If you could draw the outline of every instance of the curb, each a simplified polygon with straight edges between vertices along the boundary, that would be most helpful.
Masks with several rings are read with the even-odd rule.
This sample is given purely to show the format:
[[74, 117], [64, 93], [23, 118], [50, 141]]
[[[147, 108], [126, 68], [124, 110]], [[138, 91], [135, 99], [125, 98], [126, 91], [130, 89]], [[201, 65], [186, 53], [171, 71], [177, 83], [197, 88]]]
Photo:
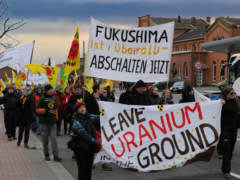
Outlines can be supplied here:
[[[65, 169], [61, 163], [57, 162], [50, 161], [46, 161], [46, 163], [51, 170], [56, 176], [58, 179], [59, 180], [75, 180], [75, 178]], [[36, 150], [35, 151], [40, 154], [43, 154], [42, 149], [43, 149], [41, 141], [38, 139], [34, 133], [31, 133], [30, 143], [34, 145], [36, 148]]]

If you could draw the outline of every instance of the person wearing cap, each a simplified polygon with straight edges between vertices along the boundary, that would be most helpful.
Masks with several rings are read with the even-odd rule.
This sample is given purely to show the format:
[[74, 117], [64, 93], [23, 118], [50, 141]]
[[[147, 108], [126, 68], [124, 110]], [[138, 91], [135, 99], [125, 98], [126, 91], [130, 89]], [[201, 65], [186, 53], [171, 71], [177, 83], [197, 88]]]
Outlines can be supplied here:
[[17, 106], [16, 104], [18, 97], [17, 98], [14, 92], [15, 92], [14, 86], [10, 85], [7, 88], [7, 92], [4, 96], [0, 98], [0, 104], [3, 104], [5, 108], [5, 120], [6, 132], [9, 141], [16, 140], [16, 124], [17, 119], [16, 114], [17, 110]]
[[237, 124], [239, 120], [239, 115], [238, 113], [240, 109], [240, 104], [233, 89], [234, 88], [225, 87], [222, 92], [222, 97], [225, 101], [225, 104], [223, 104], [221, 118], [221, 133], [220, 140], [222, 140], [221, 144], [222, 148], [222, 171], [224, 175], [224, 177], [228, 179], [231, 178], [230, 172], [231, 170], [231, 160], [233, 155], [234, 147], [236, 142], [237, 136], [237, 128], [238, 128]]
[[127, 104], [134, 105], [151, 105], [150, 99], [147, 92], [146, 91], [146, 85], [142, 80], [138, 80], [140, 81], [137, 81], [134, 88], [132, 92], [129, 96], [127, 103]]
[[72, 147], [72, 149], [74, 152], [76, 160], [78, 167], [78, 180], [91, 180], [91, 174], [94, 157], [94, 153], [99, 149], [100, 149], [100, 144], [97, 140], [95, 136], [95, 128], [99, 130], [100, 128], [100, 124], [99, 119], [93, 118], [87, 111], [86, 106], [84, 102], [79, 102], [74, 105], [75, 114], [72, 130], [73, 132], [74, 143]]
[[42, 96], [39, 100], [38, 106], [36, 110], [40, 117], [40, 123], [42, 127], [42, 138], [43, 148], [43, 152], [45, 156], [45, 160], [50, 161], [50, 159], [48, 145], [49, 137], [51, 140], [52, 149], [54, 157], [54, 161], [61, 161], [61, 158], [59, 158], [58, 153], [58, 149], [56, 137], [56, 122], [58, 118], [57, 109], [56, 99], [54, 96], [54, 92], [53, 87], [49, 84], [47, 85], [46, 85], [44, 89], [45, 91], [44, 96]]

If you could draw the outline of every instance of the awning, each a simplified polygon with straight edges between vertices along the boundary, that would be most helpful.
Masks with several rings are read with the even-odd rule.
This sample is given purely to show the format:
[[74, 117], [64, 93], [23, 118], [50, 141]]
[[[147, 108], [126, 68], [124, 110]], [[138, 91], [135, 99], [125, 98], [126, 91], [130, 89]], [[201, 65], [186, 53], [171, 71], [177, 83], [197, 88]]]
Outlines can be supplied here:
[[229, 53], [240, 52], [240, 35], [239, 37], [235, 37], [226, 39], [220, 40], [204, 43], [201, 44], [202, 48], [206, 50], [220, 52], [225, 53]]

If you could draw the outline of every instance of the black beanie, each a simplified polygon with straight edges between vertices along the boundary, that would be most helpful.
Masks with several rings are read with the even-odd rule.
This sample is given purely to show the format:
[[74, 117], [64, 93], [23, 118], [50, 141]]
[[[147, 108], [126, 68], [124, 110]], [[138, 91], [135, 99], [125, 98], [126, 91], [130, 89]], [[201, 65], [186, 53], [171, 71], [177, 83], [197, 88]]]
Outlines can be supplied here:
[[146, 87], [145, 83], [141, 80], [137, 81], [137, 82], [135, 86], [136, 88], [145, 87]]
[[46, 85], [44, 89], [45, 91], [46, 92], [51, 89], [53, 89], [53, 87], [49, 84], [47, 85]]

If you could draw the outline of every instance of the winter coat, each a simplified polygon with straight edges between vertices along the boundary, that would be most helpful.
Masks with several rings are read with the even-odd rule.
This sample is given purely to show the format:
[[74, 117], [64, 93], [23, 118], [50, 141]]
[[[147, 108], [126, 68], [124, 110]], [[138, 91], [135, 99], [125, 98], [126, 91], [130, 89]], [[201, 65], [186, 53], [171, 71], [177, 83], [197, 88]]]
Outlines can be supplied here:
[[160, 104], [160, 97], [158, 95], [150, 94], [149, 96], [151, 104], [152, 105], [156, 105]]
[[235, 131], [237, 130], [239, 121], [240, 121], [239, 116], [239, 109], [236, 101], [234, 99], [232, 100], [226, 100], [226, 103], [224, 104], [222, 108], [221, 123], [221, 127], [223, 131], [226, 130], [231, 131]]
[[50, 125], [56, 124], [57, 116], [57, 109], [56, 98], [53, 96], [43, 95], [39, 100], [38, 109], [46, 109], [46, 113], [42, 115], [39, 115], [40, 119], [39, 121], [41, 123], [39, 124]]
[[98, 103], [96, 99], [93, 95], [94, 94], [89, 94], [85, 96], [84, 102], [85, 102], [88, 113], [95, 115], [99, 115], [100, 114], [99, 107]]
[[170, 97], [166, 99], [163, 95], [160, 100], [160, 104], [164, 104], [162, 105], [169, 104], [174, 104], [173, 99], [172, 101], [172, 97], [171, 99]]
[[56, 99], [57, 105], [57, 109], [60, 111], [64, 110], [63, 109], [64, 97], [63, 93], [56, 91], [54, 95]]
[[27, 96], [23, 98], [24, 99], [20, 98], [17, 100], [18, 114], [19, 124], [20, 126], [31, 125], [29, 124], [33, 123], [34, 119], [32, 109], [32, 103], [33, 105], [32, 99], [30, 95]]
[[127, 104], [132, 105], [151, 105], [150, 99], [147, 93], [139, 94], [138, 92], [134, 91], [129, 95], [129, 97], [127, 103]]
[[128, 102], [129, 97], [131, 93], [130, 91], [127, 91], [121, 94], [119, 99], [119, 103], [123, 104], [127, 104]]
[[16, 105], [18, 97], [15, 97], [17, 96], [13, 93], [11, 94], [7, 93], [6, 95], [0, 98], [0, 104], [4, 104], [6, 114], [7, 113], [13, 113], [15, 114], [17, 110], [17, 105]]
[[89, 148], [96, 150], [98, 143], [98, 142], [95, 136], [95, 128], [100, 126], [99, 118], [91, 117], [91, 115], [87, 113], [84, 115], [77, 114], [73, 122], [72, 131], [73, 129], [73, 138], [78, 139], [74, 142], [78, 144], [75, 145], [76, 148], [74, 149], [91, 149]]

